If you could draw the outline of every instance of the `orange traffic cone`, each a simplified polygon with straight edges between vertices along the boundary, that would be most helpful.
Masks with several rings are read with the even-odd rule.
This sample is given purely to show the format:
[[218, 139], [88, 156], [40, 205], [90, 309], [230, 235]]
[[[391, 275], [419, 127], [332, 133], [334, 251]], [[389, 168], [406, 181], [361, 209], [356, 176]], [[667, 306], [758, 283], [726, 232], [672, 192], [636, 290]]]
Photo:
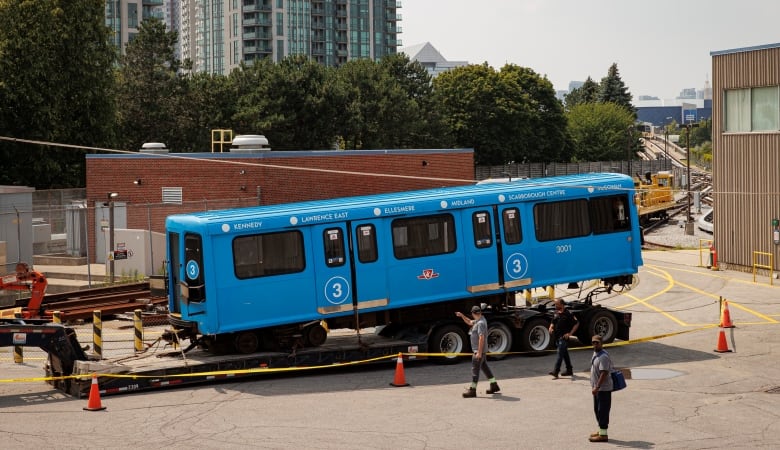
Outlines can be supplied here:
[[726, 339], [725, 332], [723, 328], [721, 328], [719, 332], [717, 347], [714, 351], [717, 352], [721, 353], [726, 352], [731, 352], [731, 351], [728, 347], [728, 345]]
[[721, 317], [721, 322], [719, 326], [723, 328], [735, 328], [731, 320], [728, 305], [728, 301], [724, 299], [724, 305]]
[[399, 352], [398, 354], [394, 380], [390, 385], [392, 386], [399, 387], [410, 386], [405, 380], [404, 370], [403, 365], [403, 360], [402, 353]]
[[92, 377], [92, 381], [87, 406], [82, 409], [92, 411], [97, 411], [106, 409], [106, 407], [101, 405], [100, 393], [99, 390], [97, 374], [93, 373]]

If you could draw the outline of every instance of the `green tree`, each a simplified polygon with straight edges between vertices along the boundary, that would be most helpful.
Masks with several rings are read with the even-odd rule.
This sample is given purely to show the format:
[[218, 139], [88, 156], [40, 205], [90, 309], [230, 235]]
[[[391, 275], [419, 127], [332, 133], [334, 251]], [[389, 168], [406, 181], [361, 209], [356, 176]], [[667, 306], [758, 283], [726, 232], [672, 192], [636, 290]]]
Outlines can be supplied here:
[[413, 122], [421, 118], [421, 106], [413, 96], [418, 95], [426, 89], [420, 83], [420, 78], [425, 76], [418, 72], [406, 73], [406, 68], [400, 69], [405, 61], [392, 58], [381, 64], [366, 59], [352, 60], [338, 68], [338, 74], [341, 90], [344, 94], [342, 111], [338, 120], [338, 130], [348, 148], [361, 149], [375, 149], [399, 147], [409, 144], [407, 130], [414, 127]]
[[512, 64], [506, 64], [499, 72], [500, 81], [509, 87], [506, 91], [510, 98], [514, 98], [518, 105], [514, 112], [508, 110], [507, 115], [514, 120], [508, 131], [512, 133], [510, 147], [511, 159], [517, 162], [525, 161], [532, 162], [568, 162], [571, 156], [566, 145], [566, 120], [561, 102], [557, 98], [552, 83], [529, 68], [522, 67]]
[[568, 128], [574, 146], [573, 153], [575, 159], [579, 161], [591, 161], [622, 160], [626, 159], [626, 154], [636, 149], [636, 135], [632, 128], [634, 121], [633, 115], [623, 107], [613, 103], [585, 103], [573, 107], [567, 112]]
[[237, 109], [238, 93], [229, 77], [216, 74], [196, 73], [184, 76], [181, 94], [175, 101], [175, 108], [177, 112], [174, 117], [176, 134], [170, 136], [170, 147], [180, 151], [192, 151], [196, 152], [211, 151], [211, 129], [231, 129], [234, 123], [233, 118]]
[[[105, 2], [101, 0], [48, 0], [22, 1], [0, 0], [0, 135], [85, 146], [107, 146], [112, 144], [115, 107], [113, 100], [113, 65], [116, 60], [116, 51], [109, 43], [109, 30], [105, 25]], [[0, 141], [0, 153], [4, 170], [0, 172], [0, 184], [22, 184], [42, 189], [84, 186], [85, 151]]]
[[405, 93], [405, 100], [401, 107], [396, 109], [399, 115], [395, 121], [398, 126], [395, 130], [388, 130], [392, 139], [388, 144], [395, 148], [429, 148], [447, 146], [446, 130], [441, 113], [433, 95], [432, 77], [420, 63], [410, 61], [407, 55], [401, 53], [384, 57], [380, 62], [380, 66], [400, 87]]
[[[303, 55], [293, 55], [276, 64], [268, 60], [257, 61], [250, 67], [246, 69], [247, 74], [237, 74], [232, 77], [239, 85], [239, 105], [235, 117], [243, 132], [262, 133], [267, 137], [272, 148], [280, 150], [301, 150], [330, 148], [335, 140], [335, 128], [334, 119], [337, 105], [334, 100], [332, 79], [334, 70], [317, 63]], [[256, 84], [252, 87], [246, 80], [255, 80]]]
[[152, 18], [141, 22], [138, 35], [127, 45], [125, 54], [121, 59], [118, 74], [117, 102], [120, 106], [118, 117], [118, 128], [120, 132], [120, 143], [126, 149], [138, 149], [145, 142], [164, 142], [172, 149], [179, 135], [176, 102], [181, 98], [184, 85], [177, 72], [180, 64], [175, 57], [176, 32], [166, 30], [166, 25], [159, 20]]
[[565, 105], [567, 110], [579, 104], [586, 103], [591, 103], [599, 101], [599, 94], [600, 88], [599, 84], [595, 83], [589, 75], [583, 85], [578, 88], [576, 88], [564, 96]]
[[511, 162], [556, 161], [568, 160], [565, 133], [565, 121], [561, 103], [556, 99], [551, 83], [530, 69], [510, 64], [505, 66], [498, 72], [486, 64], [461, 67], [441, 74], [434, 81], [435, 92], [457, 146], [475, 148], [475, 159], [478, 164], [497, 165]]
[[433, 81], [435, 93], [444, 115], [444, 120], [451, 132], [456, 146], [475, 149], [475, 164], [493, 165], [504, 164], [512, 160], [512, 153], [507, 131], [504, 111], [518, 107], [515, 104], [504, 102], [500, 93], [498, 73], [485, 62], [481, 65], [470, 65], [456, 68], [438, 75]]
[[632, 96], [628, 91], [628, 89], [619, 74], [617, 64], [613, 63], [609, 69], [606, 77], [602, 78], [600, 85], [599, 96], [599, 101], [605, 103], [613, 103], [622, 106], [632, 113], [635, 118], [636, 110], [632, 104]]

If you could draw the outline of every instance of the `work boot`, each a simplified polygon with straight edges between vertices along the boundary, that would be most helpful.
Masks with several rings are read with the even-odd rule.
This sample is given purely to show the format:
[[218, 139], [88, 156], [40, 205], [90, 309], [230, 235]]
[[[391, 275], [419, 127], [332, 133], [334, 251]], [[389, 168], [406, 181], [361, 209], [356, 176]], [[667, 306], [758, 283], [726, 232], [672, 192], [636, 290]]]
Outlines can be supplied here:
[[471, 388], [471, 387], [466, 390], [466, 391], [462, 393], [463, 398], [473, 398], [477, 397], [476, 390], [476, 388]]
[[573, 372], [572, 369], [567, 369], [567, 370], [559, 375], [563, 376], [573, 376]]
[[499, 384], [498, 386], [497, 382], [491, 382], [490, 385], [489, 389], [486, 390], [486, 394], [492, 394], [499, 393], [500, 389]]
[[598, 435], [598, 434], [595, 436], [591, 436], [589, 439], [590, 442], [608, 442], [608, 436], [606, 435]]
[[547, 374], [551, 375], [553, 378], [554, 379], [558, 379], [558, 373], [553, 371], [552, 371]]

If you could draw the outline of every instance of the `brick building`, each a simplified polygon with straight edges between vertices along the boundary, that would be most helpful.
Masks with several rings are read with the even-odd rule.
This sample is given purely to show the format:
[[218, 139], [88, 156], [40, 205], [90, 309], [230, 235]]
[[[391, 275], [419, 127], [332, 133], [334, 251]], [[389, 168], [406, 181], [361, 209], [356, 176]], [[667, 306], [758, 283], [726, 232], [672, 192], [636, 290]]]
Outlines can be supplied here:
[[92, 262], [105, 262], [105, 245], [96, 237], [106, 232], [110, 209], [108, 205], [113, 202], [115, 228], [148, 230], [162, 234], [167, 215], [208, 210], [250, 206], [460, 185], [471, 182], [474, 178], [473, 149], [417, 150], [316, 151], [279, 152], [275, 151], [233, 151], [221, 153], [170, 153], [159, 151], [119, 154], [89, 154], [86, 158], [88, 218], [88, 245], [93, 249], [90, 253]]

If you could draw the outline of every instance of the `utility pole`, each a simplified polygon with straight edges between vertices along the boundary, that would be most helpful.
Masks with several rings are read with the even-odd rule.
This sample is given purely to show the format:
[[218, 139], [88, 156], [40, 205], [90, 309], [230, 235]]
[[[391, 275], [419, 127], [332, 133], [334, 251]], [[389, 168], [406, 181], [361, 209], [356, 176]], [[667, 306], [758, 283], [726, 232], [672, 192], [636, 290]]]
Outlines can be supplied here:
[[698, 127], [698, 123], [693, 123], [689, 122], [684, 125], [686, 129], [686, 152], [687, 176], [686, 174], [687, 182], [687, 191], [686, 195], [687, 201], [686, 215], [685, 232], [688, 235], [694, 235], [694, 230], [693, 221], [691, 213], [691, 201], [692, 191], [690, 161], [691, 157], [690, 144], [690, 136], [691, 128]]

